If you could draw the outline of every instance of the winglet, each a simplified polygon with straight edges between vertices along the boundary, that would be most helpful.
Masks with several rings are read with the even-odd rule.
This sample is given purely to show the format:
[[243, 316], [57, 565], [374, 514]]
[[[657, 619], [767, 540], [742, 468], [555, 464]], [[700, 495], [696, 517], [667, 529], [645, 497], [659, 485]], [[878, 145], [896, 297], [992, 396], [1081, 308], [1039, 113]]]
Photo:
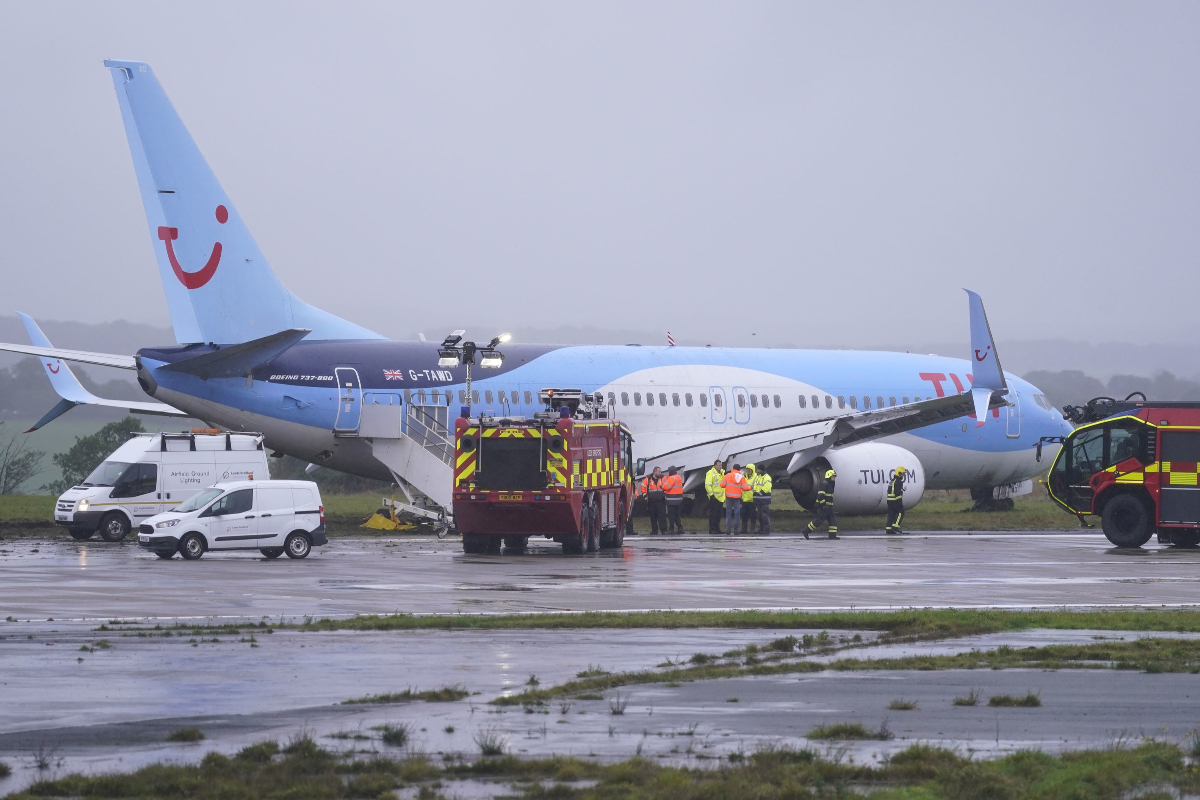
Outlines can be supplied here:
[[[96, 398], [82, 386], [68, 365], [60, 359], [49, 357], [39, 358], [55, 391], [59, 396], [73, 405], [93, 402]], [[40, 347], [49, 348], [53, 347], [38, 325], [29, 315], [15, 310], [16, 314], [22, 321], [32, 344]], [[57, 414], [42, 419], [35, 427], [40, 427], [69, 408], [57, 410]]]
[[981, 297], [974, 292], [964, 289], [968, 295], [971, 339], [972, 395], [976, 412], [977, 425], [984, 424], [993, 394], [998, 392], [1002, 394], [1007, 393], [1008, 389]]

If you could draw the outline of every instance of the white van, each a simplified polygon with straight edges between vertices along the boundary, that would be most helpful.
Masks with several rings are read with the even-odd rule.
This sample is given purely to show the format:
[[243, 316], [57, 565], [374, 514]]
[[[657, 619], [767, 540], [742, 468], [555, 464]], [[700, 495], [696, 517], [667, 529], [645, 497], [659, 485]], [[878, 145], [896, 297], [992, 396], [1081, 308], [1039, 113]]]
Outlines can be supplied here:
[[315, 482], [280, 480], [223, 482], [197, 493], [185, 503], [142, 522], [139, 527], [138, 542], [141, 547], [154, 551], [161, 558], [170, 560], [177, 551], [187, 560], [199, 559], [207, 550], [258, 550], [270, 560], [286, 552], [289, 557], [301, 559], [308, 555], [312, 547], [327, 544], [322, 500]]
[[137, 434], [111, 454], [78, 486], [73, 487], [58, 498], [54, 514], [55, 525], [66, 528], [76, 540], [87, 540], [99, 529], [102, 538], [111, 542], [120, 541], [144, 520], [187, 500], [201, 490], [221, 481], [270, 478], [262, 434], [253, 433], [225, 433], [206, 429], [185, 433]]

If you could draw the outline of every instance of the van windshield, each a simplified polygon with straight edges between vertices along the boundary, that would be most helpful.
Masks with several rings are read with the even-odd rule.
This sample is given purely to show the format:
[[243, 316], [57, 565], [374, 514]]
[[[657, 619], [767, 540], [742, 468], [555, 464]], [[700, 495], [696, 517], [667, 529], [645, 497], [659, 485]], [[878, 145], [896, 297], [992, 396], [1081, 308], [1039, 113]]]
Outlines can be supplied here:
[[169, 511], [180, 512], [189, 512], [194, 511], [203, 507], [221, 495], [224, 490], [213, 488], [209, 488], [200, 492]]
[[80, 485], [84, 486], [113, 486], [131, 464], [124, 462], [103, 461]]

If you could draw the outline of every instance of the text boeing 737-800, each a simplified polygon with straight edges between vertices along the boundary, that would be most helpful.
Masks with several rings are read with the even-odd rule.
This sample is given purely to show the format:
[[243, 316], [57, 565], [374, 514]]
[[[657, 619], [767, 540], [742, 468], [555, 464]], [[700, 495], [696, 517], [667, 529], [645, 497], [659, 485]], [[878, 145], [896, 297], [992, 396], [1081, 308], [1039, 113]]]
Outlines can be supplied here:
[[972, 357], [967, 360], [882, 352], [671, 347], [506, 345], [501, 367], [474, 381], [470, 399], [466, 395], [464, 367], [440, 368], [437, 343], [391, 341], [292, 296], [276, 276], [146, 63], [108, 60], [178, 345], [142, 349], [134, 357], [55, 349], [26, 318], [34, 346], [3, 344], [0, 349], [39, 355], [63, 400], [38, 425], [83, 402], [126, 406], [85, 393], [61, 360], [135, 369], [143, 389], [157, 401], [133, 410], [196, 417], [228, 429], [262, 431], [269, 447], [322, 466], [396, 482], [404, 491], [449, 507], [454, 455], [448, 432], [455, 409], [464, 404], [502, 417], [539, 411], [538, 390], [570, 386], [598, 395], [635, 433], [635, 453], [647, 466], [680, 466], [692, 491], [715, 459], [734, 459], [790, 475], [793, 493], [803, 505], [812, 505], [814, 474], [832, 465], [841, 476], [835, 505], [846, 514], [880, 512], [888, 479], [899, 465], [909, 469], [905, 506], [917, 503], [925, 487], [1017, 491], [1042, 470], [1033, 446], [1043, 437], [1069, 433], [1069, 426], [1034, 386], [1002, 370], [980, 297], [968, 291]]

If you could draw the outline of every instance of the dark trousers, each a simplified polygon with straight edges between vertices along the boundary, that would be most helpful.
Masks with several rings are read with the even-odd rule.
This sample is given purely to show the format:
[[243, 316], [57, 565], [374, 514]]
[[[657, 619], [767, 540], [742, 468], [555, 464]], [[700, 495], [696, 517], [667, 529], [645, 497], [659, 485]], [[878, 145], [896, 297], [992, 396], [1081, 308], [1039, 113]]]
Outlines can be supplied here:
[[682, 499], [672, 502], [668, 500], [666, 508], [668, 517], [668, 523], [670, 532], [684, 533], [684, 530], [680, 515], [682, 504]]
[[709, 534], [719, 534], [721, 521], [724, 515], [723, 502], [719, 501], [713, 496], [708, 496]]
[[887, 524], [885, 529], [887, 533], [901, 533], [900, 525], [903, 517], [903, 500], [889, 500], [887, 503]]
[[741, 533], [754, 532], [755, 524], [757, 520], [757, 510], [753, 498], [749, 501], [742, 499], [741, 528]]
[[666, 514], [666, 503], [665, 499], [654, 499], [652, 498], [647, 500], [647, 507], [651, 525], [651, 534], [655, 535], [668, 532], [668, 526]]
[[768, 534], [771, 532], [770, 519], [770, 498], [766, 498], [766, 502], [757, 498], [756, 497], [755, 504], [760, 533]]
[[837, 534], [837, 523], [836, 516], [831, 503], [830, 504], [818, 505], [815, 510], [815, 518], [809, 523], [808, 530], [812, 531], [824, 523], [828, 523], [829, 526], [828, 531], [831, 536]]

